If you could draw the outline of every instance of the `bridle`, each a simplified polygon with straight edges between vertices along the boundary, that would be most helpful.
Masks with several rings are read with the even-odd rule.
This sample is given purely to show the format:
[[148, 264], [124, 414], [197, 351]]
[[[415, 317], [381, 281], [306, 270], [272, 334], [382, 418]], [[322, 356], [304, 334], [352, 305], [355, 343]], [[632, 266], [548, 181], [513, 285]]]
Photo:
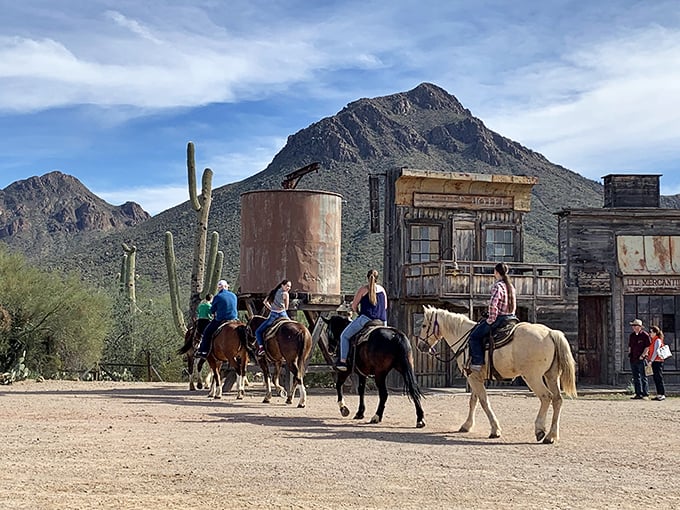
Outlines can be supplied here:
[[[437, 342], [443, 339], [440, 330], [437, 313], [435, 310], [434, 315], [434, 321], [431, 322], [432, 327], [430, 332], [430, 326], [429, 324], [424, 338], [419, 336], [416, 338], [417, 342], [417, 347], [419, 351], [426, 353], [432, 356], [440, 362], [449, 363], [454, 361], [464, 353], [467, 347], [470, 334], [474, 328], [474, 326], [455, 342], [454, 345], [461, 343], [450, 358], [442, 358], [434, 347]], [[431, 346], [427, 340], [433, 337], [435, 337], [435, 341]]]

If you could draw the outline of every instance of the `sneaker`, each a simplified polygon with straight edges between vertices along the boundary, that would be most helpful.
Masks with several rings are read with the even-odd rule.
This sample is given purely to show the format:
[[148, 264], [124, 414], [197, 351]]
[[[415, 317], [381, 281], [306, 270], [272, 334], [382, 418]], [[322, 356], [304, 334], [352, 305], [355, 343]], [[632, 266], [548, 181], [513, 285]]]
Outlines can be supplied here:
[[642, 399], [644, 398], [640, 395], [636, 395], [632, 397], [630, 398], [632, 399]]
[[194, 358], [199, 359], [206, 359], [208, 355], [208, 353], [204, 352], [198, 352], [198, 351], [194, 353]]
[[347, 371], [348, 369], [346, 361], [338, 361], [335, 366], [335, 368], [339, 371]]
[[665, 395], [657, 395], [655, 398], [655, 400], [660, 401], [662, 401], [666, 399]]
[[265, 355], [265, 351], [263, 347], [262, 346], [258, 346], [257, 356], [260, 357], [264, 356]]
[[470, 371], [474, 371], [479, 372], [481, 371], [482, 365], [472, 364], [469, 367]]
[[643, 400], [649, 400], [649, 396], [645, 395], [641, 397]]

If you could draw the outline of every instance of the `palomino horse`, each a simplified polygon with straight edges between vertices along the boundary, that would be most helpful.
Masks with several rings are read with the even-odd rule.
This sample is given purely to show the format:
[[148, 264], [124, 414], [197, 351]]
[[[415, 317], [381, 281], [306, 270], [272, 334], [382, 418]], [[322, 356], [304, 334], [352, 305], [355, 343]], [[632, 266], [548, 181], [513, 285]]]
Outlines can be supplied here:
[[185, 334], [184, 346], [177, 350], [177, 354], [185, 354], [187, 361], [187, 368], [189, 380], [189, 387], [190, 391], [203, 388], [203, 383], [200, 376], [202, 367], [206, 360], [200, 359], [197, 364], [194, 355], [200, 343], [201, 337], [197, 332], [197, 327], [195, 321], [188, 329]]
[[219, 326], [212, 339], [212, 346], [207, 359], [212, 371], [213, 376], [208, 396], [217, 399], [222, 397], [221, 367], [224, 362], [228, 362], [237, 374], [237, 399], [243, 399], [245, 387], [246, 371], [248, 360], [246, 325], [238, 321], [227, 321]]
[[[296, 321], [288, 319], [278, 319], [267, 330], [263, 336], [266, 355], [257, 359], [262, 370], [266, 387], [266, 394], [263, 402], [267, 403], [271, 402], [272, 392], [272, 380], [269, 368], [269, 361], [274, 363], [274, 385], [282, 396], [287, 396], [286, 404], [292, 404], [295, 390], [299, 385], [300, 391], [300, 399], [297, 407], [304, 408], [306, 404], [306, 389], [303, 381], [308, 360], [311, 354], [312, 346], [312, 337], [307, 327]], [[284, 362], [292, 375], [292, 379], [288, 393], [280, 386], [279, 381], [282, 366]], [[255, 314], [248, 323], [247, 330], [249, 338], [254, 342], [256, 329], [266, 318]]]
[[[521, 376], [540, 401], [540, 407], [535, 423], [535, 438], [549, 444], [559, 441], [559, 427], [560, 413], [563, 401], [559, 384], [568, 396], [576, 398], [575, 373], [575, 363], [568, 341], [561, 331], [551, 329], [544, 325], [521, 322], [516, 328], [511, 342], [493, 350], [493, 366], [501, 377], [509, 379]], [[460, 370], [464, 373], [465, 361], [469, 354], [468, 337], [476, 323], [464, 315], [433, 307], [425, 306], [422, 326], [418, 342], [418, 349], [434, 354], [434, 346], [442, 337], [452, 349]], [[490, 405], [484, 383], [488, 363], [484, 364], [481, 371], [472, 371], [466, 376], [471, 390], [468, 416], [458, 432], [469, 432], [474, 426], [475, 410], [478, 399], [491, 425], [490, 439], [500, 437], [501, 431], [499, 423]], [[550, 430], [546, 434], [546, 415], [552, 402], [553, 412]]]
[[[410, 343], [406, 335], [394, 328], [382, 326], [377, 326], [372, 329], [366, 341], [350, 348], [348, 360], [351, 370], [337, 373], [336, 388], [339, 408], [343, 417], [351, 414], [344, 402], [342, 387], [352, 370], [358, 375], [359, 406], [354, 419], [363, 419], [365, 410], [364, 396], [367, 376], [374, 376], [379, 395], [379, 404], [376, 412], [370, 423], [381, 423], [388, 395], [386, 381], [388, 374], [393, 368], [402, 375], [404, 383], [404, 393], [413, 401], [416, 411], [416, 427], [421, 428], [425, 426], [424, 413], [421, 404], [422, 394], [416, 382], [413, 367], [413, 358]], [[346, 317], [335, 315], [327, 319], [322, 318], [326, 324], [324, 330], [329, 351], [335, 355], [339, 346], [340, 335], [350, 322]]]

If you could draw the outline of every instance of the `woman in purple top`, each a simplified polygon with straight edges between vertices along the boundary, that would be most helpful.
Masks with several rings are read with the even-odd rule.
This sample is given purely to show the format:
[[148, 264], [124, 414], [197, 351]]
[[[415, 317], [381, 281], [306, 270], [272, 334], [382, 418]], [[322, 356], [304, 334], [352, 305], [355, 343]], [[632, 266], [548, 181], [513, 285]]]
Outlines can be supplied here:
[[367, 274], [368, 283], [357, 290], [351, 305], [352, 309], [355, 313], [359, 314], [357, 318], [350, 322], [341, 334], [340, 343], [340, 358], [335, 367], [341, 371], [347, 371], [347, 365], [346, 361], [349, 348], [349, 342], [351, 338], [362, 329], [365, 324], [372, 320], [381, 320], [386, 326], [387, 318], [387, 297], [385, 289], [377, 283], [378, 273], [376, 269], [370, 269]]

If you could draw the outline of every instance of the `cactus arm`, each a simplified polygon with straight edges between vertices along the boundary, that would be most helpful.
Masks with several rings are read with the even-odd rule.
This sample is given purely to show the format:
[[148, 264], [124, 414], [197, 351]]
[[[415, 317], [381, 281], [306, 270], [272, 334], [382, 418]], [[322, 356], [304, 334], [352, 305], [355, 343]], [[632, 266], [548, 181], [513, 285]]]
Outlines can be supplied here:
[[173, 237], [171, 232], [167, 231], [165, 234], [165, 256], [168, 275], [168, 280], [170, 289], [171, 305], [175, 326], [179, 334], [183, 337], [187, 330], [183, 316], [179, 304], [179, 289], [176, 271], [176, 265], [174, 249]]

